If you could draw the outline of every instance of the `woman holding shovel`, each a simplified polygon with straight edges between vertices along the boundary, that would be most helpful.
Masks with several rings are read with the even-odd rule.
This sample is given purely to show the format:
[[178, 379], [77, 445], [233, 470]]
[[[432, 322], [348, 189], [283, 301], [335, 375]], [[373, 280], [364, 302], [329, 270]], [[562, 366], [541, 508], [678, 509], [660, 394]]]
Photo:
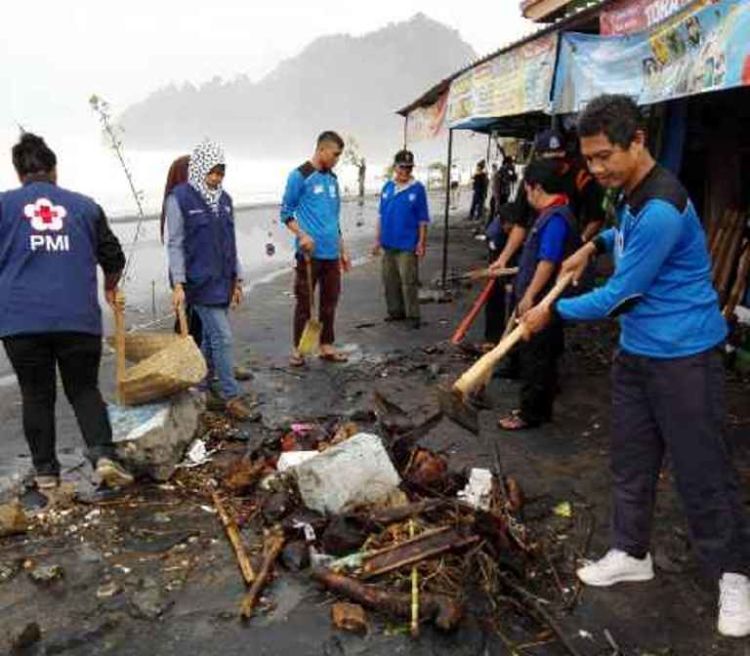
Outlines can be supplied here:
[[229, 309], [238, 306], [242, 299], [242, 268], [237, 254], [232, 199], [222, 188], [225, 171], [225, 159], [221, 145], [205, 140], [192, 151], [188, 167], [188, 182], [176, 186], [166, 200], [165, 209], [168, 234], [168, 252], [170, 276], [173, 283], [173, 303], [176, 308], [188, 303], [199, 316], [203, 331], [201, 348], [209, 369], [206, 385], [210, 385], [214, 375], [218, 377], [220, 398], [224, 403], [226, 412], [231, 418], [241, 421], [254, 419], [258, 414], [242, 399], [242, 392], [233, 371], [232, 333], [228, 315]]
[[22, 398], [23, 428], [33, 461], [36, 487], [43, 490], [59, 485], [60, 467], [55, 448], [56, 369], [59, 369], [65, 393], [73, 408], [92, 463], [100, 480], [111, 488], [132, 484], [134, 477], [116, 461], [109, 418], [98, 385], [102, 345], [102, 321], [97, 292], [97, 264], [104, 271], [104, 294], [109, 304], [114, 305], [116, 290], [125, 262], [120, 243], [109, 227], [103, 210], [89, 198], [57, 186], [57, 157], [41, 137], [26, 132], [12, 150], [13, 165], [23, 186], [3, 193], [0, 201], [0, 337], [18, 379]]

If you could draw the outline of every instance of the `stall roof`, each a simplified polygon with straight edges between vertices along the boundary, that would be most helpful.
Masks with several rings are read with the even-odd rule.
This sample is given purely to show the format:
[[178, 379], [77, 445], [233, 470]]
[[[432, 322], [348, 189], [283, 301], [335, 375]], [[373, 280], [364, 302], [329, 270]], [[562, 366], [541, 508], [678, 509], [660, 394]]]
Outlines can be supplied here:
[[503, 53], [510, 51], [536, 39], [564, 28], [574, 28], [583, 24], [597, 14], [602, 6], [614, 0], [592, 0], [591, 4], [579, 9], [573, 14], [535, 31], [530, 33], [518, 40], [502, 47], [470, 63], [444, 79], [435, 85], [410, 104], [400, 109], [396, 113], [402, 116], [407, 116], [410, 112], [419, 107], [428, 106], [436, 102], [441, 95], [449, 88], [452, 81], [467, 71], [486, 62]]

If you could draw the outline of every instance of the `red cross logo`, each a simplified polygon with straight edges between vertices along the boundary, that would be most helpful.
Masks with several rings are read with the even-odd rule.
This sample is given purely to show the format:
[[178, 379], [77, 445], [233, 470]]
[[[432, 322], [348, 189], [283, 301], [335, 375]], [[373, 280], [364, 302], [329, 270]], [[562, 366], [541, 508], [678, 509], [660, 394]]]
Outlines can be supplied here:
[[38, 198], [35, 203], [26, 205], [24, 209], [24, 214], [30, 221], [32, 228], [37, 231], [58, 231], [62, 229], [63, 225], [63, 219], [67, 214], [66, 209], [60, 205], [54, 205], [48, 198]]

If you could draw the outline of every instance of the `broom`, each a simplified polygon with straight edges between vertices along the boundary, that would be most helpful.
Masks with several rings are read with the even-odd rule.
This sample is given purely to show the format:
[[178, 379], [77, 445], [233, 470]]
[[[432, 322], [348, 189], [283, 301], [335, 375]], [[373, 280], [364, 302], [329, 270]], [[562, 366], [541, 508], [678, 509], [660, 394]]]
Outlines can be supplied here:
[[315, 317], [315, 305], [312, 275], [312, 265], [310, 255], [305, 255], [307, 281], [310, 304], [310, 317], [306, 323], [298, 345], [298, 350], [301, 355], [308, 355], [314, 352], [318, 348], [322, 329], [320, 322]]

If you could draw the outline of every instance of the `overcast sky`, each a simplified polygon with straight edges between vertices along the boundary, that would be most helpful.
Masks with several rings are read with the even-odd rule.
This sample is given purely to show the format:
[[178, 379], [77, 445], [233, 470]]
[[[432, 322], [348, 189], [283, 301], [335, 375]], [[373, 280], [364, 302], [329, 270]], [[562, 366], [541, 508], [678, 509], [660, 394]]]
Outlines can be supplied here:
[[[106, 97], [117, 111], [169, 82], [204, 81], [216, 75], [229, 79], [241, 73], [258, 80], [281, 60], [295, 54], [316, 37], [339, 32], [360, 35], [421, 12], [459, 30], [462, 37], [481, 55], [525, 34], [530, 27], [520, 16], [517, 0], [481, 0], [473, 3], [437, 0], [378, 0], [368, 3], [357, 0], [276, 0], [260, 3], [237, 0], [131, 0], [122, 3], [109, 0], [33, 0], [29, 2], [5, 2], [0, 27], [0, 135], [15, 133], [15, 120], [41, 133], [83, 129], [92, 118], [86, 101], [93, 92]], [[430, 57], [429, 52], [415, 52], [414, 57]]]

